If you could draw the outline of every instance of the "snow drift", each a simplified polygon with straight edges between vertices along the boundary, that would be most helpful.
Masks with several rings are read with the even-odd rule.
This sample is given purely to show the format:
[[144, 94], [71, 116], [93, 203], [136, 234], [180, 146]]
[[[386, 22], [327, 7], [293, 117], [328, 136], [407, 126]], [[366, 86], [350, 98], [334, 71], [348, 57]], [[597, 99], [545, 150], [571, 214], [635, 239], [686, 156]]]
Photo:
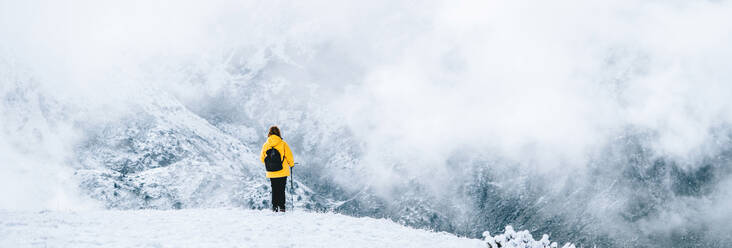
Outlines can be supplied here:
[[290, 212], [285, 214], [260, 211], [233, 209], [188, 209], [172, 211], [148, 210], [126, 211], [54, 212], [16, 212], [0, 211], [0, 246], [7, 247], [190, 247], [372, 247], [486, 247], [481, 240], [458, 237], [444, 232], [439, 233], [409, 228], [389, 221], [369, 218], [356, 218], [335, 214], [322, 213]]

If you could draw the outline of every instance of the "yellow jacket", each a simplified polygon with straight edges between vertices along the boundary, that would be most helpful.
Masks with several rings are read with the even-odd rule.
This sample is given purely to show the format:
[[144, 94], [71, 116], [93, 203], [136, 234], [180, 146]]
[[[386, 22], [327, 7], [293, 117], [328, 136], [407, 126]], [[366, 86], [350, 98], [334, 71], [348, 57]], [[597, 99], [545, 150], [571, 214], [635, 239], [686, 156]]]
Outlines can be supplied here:
[[278, 136], [276, 135], [270, 135], [265, 143], [262, 148], [261, 153], [261, 161], [264, 165], [264, 160], [266, 156], [266, 151], [273, 147], [283, 156], [282, 160], [283, 166], [282, 170], [270, 172], [268, 170], [266, 173], [266, 178], [277, 178], [290, 176], [290, 167], [294, 167], [294, 161], [292, 153], [287, 143]]

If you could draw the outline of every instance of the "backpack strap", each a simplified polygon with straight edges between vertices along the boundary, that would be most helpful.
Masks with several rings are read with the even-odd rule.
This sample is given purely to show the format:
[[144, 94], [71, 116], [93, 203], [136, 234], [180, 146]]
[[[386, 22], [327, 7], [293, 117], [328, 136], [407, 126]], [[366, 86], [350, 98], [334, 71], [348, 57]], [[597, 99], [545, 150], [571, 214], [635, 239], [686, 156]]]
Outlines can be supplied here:
[[[284, 162], [286, 158], [286, 150], [287, 146], [283, 146], [283, 148], [282, 161]], [[270, 147], [275, 149], [277, 148], [275, 148], [276, 144], [275, 146]], [[281, 141], [284, 142], [284, 141], [285, 140]]]
[[286, 158], [286, 152], [287, 146], [283, 146], [283, 152], [282, 156], [283, 156], [282, 160], [283, 162], [287, 160], [285, 160]]

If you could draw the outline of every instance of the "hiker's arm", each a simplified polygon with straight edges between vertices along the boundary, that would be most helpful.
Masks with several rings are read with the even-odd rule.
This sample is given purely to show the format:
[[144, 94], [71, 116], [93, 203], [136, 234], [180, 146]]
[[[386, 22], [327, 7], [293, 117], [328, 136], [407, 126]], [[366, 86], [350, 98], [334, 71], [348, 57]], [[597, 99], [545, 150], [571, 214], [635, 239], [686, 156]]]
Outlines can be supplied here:
[[266, 142], [265, 145], [264, 144], [260, 153], [260, 159], [262, 163], [265, 163], [264, 158], [265, 160], [266, 151], [265, 153]]
[[285, 144], [286, 148], [286, 155], [289, 166], [292, 167], [294, 166], [294, 158], [292, 154], [292, 152], [288, 144]]

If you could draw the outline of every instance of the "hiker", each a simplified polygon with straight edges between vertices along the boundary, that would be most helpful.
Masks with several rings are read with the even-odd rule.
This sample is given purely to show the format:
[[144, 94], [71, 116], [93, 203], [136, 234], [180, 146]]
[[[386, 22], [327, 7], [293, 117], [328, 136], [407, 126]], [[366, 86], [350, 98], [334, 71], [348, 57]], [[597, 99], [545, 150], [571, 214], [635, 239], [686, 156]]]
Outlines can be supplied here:
[[287, 143], [282, 138], [280, 130], [277, 126], [270, 127], [267, 140], [263, 146], [261, 152], [261, 161], [265, 164], [266, 170], [266, 177], [270, 179], [272, 191], [272, 210], [275, 212], [285, 212], [285, 190], [287, 182], [287, 177], [290, 176], [290, 168], [294, 166], [294, 161], [292, 153]]

